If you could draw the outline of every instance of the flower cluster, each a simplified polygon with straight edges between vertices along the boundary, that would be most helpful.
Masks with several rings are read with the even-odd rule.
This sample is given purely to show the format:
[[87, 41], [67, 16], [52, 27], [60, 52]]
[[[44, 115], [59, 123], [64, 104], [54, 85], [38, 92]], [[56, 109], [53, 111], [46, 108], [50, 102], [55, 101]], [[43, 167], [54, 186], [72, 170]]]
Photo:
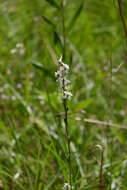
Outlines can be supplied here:
[[68, 86], [70, 83], [70, 81], [66, 78], [69, 70], [69, 66], [68, 65], [63, 63], [62, 60], [62, 55], [58, 61], [59, 70], [56, 72], [55, 71], [55, 75], [57, 78], [57, 82], [59, 82], [61, 90], [62, 90], [62, 94], [64, 99], [69, 99], [72, 95], [72, 93], [68, 91], [67, 92]]
[[13, 54], [17, 54], [17, 53], [21, 56], [23, 56], [25, 53], [25, 48], [23, 43], [17, 43], [15, 47], [16, 48], [11, 49], [10, 53]]

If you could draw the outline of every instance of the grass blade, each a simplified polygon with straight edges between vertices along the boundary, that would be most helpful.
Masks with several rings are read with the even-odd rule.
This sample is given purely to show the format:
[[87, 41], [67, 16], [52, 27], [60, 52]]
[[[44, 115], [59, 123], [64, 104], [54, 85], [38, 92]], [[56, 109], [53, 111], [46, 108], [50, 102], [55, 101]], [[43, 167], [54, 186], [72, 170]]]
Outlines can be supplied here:
[[74, 14], [71, 20], [69, 27], [69, 29], [73, 28], [73, 27], [76, 22], [76, 21], [80, 15], [84, 5], [84, 2], [82, 2]]
[[46, 0], [50, 5], [56, 8], [60, 8], [59, 7], [55, 1], [53, 0]]

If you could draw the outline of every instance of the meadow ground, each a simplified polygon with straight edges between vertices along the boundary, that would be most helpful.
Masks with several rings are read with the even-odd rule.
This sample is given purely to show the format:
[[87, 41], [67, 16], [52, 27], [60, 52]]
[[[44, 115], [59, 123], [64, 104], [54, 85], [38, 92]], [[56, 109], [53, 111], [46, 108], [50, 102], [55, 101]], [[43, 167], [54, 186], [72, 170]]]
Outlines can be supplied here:
[[74, 190], [127, 190], [127, 85], [127, 31], [125, 22], [127, 17], [127, 2], [109, 0], [103, 1], [94, 0], [90, 1], [86, 0], [46, 0], [1, 0], [0, 5], [0, 103], [0, 189], [9, 190], [57, 190], [68, 189], [66, 183], [70, 183], [69, 175], [70, 167], [68, 160], [68, 140], [65, 128], [66, 122], [63, 103], [58, 83], [56, 81], [55, 73], [58, 69], [57, 61], [62, 54], [64, 63], [69, 65], [70, 69], [68, 75], [70, 82], [70, 90], [73, 95], [68, 102], [68, 130], [70, 138], [71, 160], [71, 175], [72, 185]]

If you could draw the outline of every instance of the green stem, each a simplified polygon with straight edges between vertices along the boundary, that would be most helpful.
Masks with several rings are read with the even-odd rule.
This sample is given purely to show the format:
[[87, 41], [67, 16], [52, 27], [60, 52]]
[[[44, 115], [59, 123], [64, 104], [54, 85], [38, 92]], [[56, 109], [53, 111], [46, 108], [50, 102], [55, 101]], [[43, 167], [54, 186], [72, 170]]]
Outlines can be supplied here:
[[[64, 110], [65, 114], [64, 122], [65, 124], [65, 128], [67, 143], [68, 155], [67, 159], [69, 168], [69, 183], [72, 190], [72, 173], [71, 158], [71, 152], [70, 141], [70, 137], [68, 127], [68, 112], [67, 99], [63, 99]], [[62, 51], [63, 57], [63, 61], [67, 60], [66, 59], [66, 34], [65, 19], [65, 13], [64, 0], [61, 0], [61, 18], [62, 26], [63, 42], [63, 47]], [[65, 86], [64, 81], [63, 79], [63, 84], [62, 89], [64, 93], [65, 90]]]
[[122, 4], [122, 0], [118, 0], [119, 13], [120, 15], [121, 21], [123, 25], [125, 36], [127, 42], [127, 28], [124, 16], [123, 11]]
[[67, 59], [66, 58], [66, 35], [65, 22], [65, 11], [64, 4], [63, 0], [61, 0], [61, 16], [62, 26], [63, 40], [63, 51], [62, 49], [63, 55], [63, 60]]
[[103, 177], [103, 170], [104, 158], [103, 153], [104, 155], [104, 150], [102, 150], [101, 155], [101, 159], [100, 172], [100, 181], [99, 188], [100, 190], [104, 190], [105, 188]]
[[67, 161], [68, 159], [69, 171], [69, 182], [72, 190], [72, 174], [71, 159], [71, 152], [70, 141], [70, 137], [68, 127], [68, 110], [67, 103], [67, 99], [65, 99], [63, 100], [65, 115], [64, 121], [65, 125], [66, 136], [67, 142], [68, 156]]

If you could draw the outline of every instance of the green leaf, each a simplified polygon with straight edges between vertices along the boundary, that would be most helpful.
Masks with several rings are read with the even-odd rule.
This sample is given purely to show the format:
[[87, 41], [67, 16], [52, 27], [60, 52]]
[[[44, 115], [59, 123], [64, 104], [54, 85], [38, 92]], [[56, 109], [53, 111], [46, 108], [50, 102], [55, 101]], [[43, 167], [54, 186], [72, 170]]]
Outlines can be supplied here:
[[49, 77], [53, 79], [54, 81], [55, 79], [55, 77], [52, 73], [52, 72], [45, 68], [44, 67], [41, 63], [34, 61], [36, 62], [32, 62], [32, 65], [36, 68], [42, 71], [45, 76], [45, 77]]
[[0, 128], [6, 131], [7, 129], [7, 127], [4, 122], [0, 119]]
[[49, 4], [56, 8], [59, 8], [58, 4], [54, 1], [56, 0], [46, 0]]
[[42, 15], [43, 20], [48, 24], [49, 24], [53, 27], [55, 28], [54, 22], [53, 24], [47, 17], [43, 16]]
[[53, 33], [54, 37], [54, 42], [55, 44], [59, 44], [60, 46], [61, 47], [62, 47], [62, 43], [60, 38], [56, 31], [54, 29]]
[[71, 20], [69, 25], [69, 29], [73, 28], [74, 25], [76, 21], [80, 15], [83, 8], [84, 2], [82, 2], [74, 14]]
[[88, 99], [80, 101], [77, 105], [75, 105], [76, 110], [77, 109], [84, 109], [88, 107], [93, 101], [93, 99], [91, 98]]

